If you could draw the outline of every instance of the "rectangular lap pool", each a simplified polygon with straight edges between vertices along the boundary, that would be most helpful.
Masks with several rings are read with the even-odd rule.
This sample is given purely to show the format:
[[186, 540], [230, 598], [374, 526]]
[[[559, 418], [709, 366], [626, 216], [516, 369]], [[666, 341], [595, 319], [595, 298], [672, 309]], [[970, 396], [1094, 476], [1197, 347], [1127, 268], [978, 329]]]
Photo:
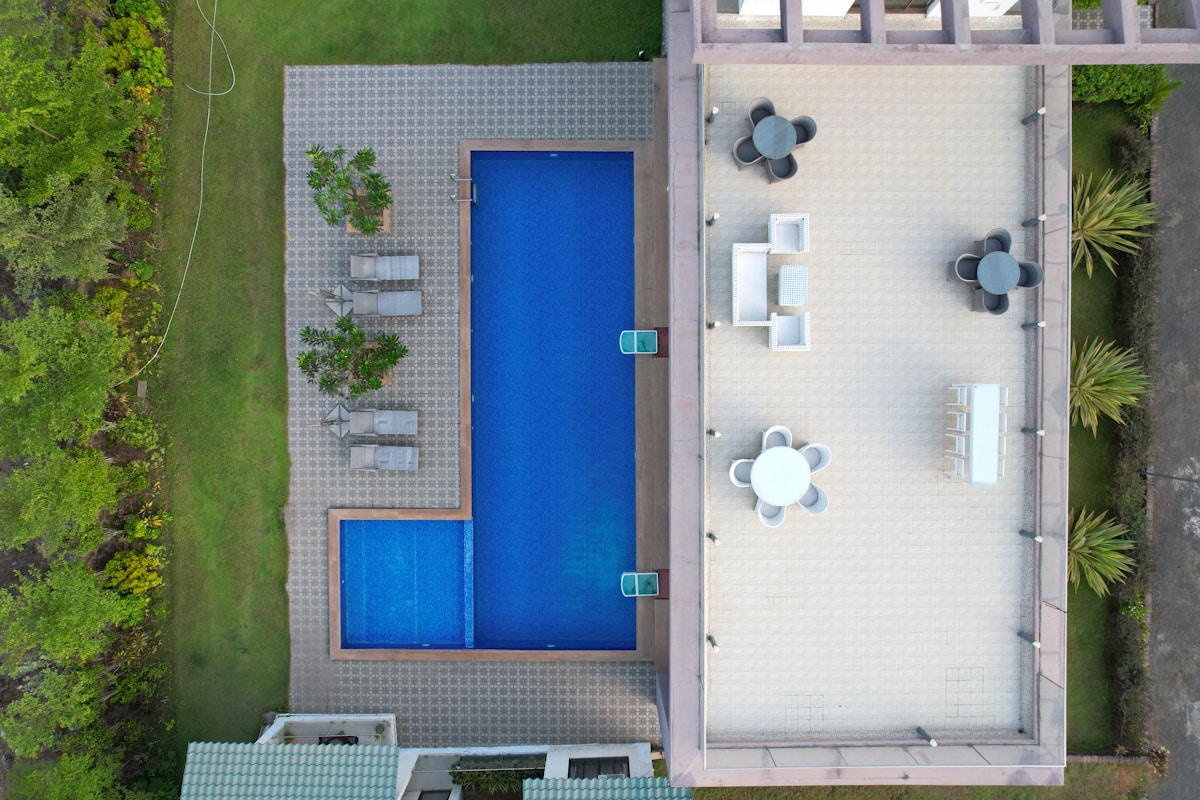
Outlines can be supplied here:
[[472, 520], [341, 520], [339, 538], [341, 647], [346, 649], [631, 650], [637, 647], [636, 601], [620, 595], [620, 574], [636, 566], [634, 357], [620, 354], [619, 332], [634, 326], [634, 156], [633, 152], [475, 151], [470, 163], [478, 199], [470, 217], [470, 379]]

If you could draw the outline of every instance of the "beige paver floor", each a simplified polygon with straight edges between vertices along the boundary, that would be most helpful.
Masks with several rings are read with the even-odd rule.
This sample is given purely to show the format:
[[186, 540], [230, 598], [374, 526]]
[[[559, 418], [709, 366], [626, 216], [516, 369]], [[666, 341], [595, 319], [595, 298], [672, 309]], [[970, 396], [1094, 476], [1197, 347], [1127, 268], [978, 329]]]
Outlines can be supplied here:
[[[1012, 311], [1001, 317], [971, 312], [966, 286], [949, 278], [949, 262], [995, 225], [1012, 230], [1016, 256], [1027, 254], [1021, 221], [1030, 216], [1032, 135], [1019, 121], [1030, 109], [1031, 74], [1023, 68], [955, 67], [938, 68], [766, 67], [722, 66], [707, 69], [707, 104], [722, 109], [707, 131], [707, 211], [721, 216], [707, 231], [707, 316], [723, 325], [705, 333], [707, 427], [723, 433], [707, 445], [706, 526], [722, 543], [707, 549], [706, 624], [720, 648], [707, 657], [707, 727], [708, 740], [772, 741], [910, 736], [913, 727], [974, 736], [1009, 736], [1030, 725], [1031, 659], [1017, 633], [1030, 625], [1032, 560], [1029, 540], [1017, 535], [1032, 513], [1025, 437], [1019, 434], [1034, 381], [1025, 322], [1028, 293], [1014, 293]], [[832, 465], [816, 477], [832, 498], [827, 514], [812, 518], [793, 505], [782, 527], [769, 531], [756, 521], [753, 491], [733, 488], [727, 475], [731, 460], [757, 455], [762, 430], [773, 424], [789, 425], [799, 441], [820, 441], [832, 448]], [[772, 212], [810, 212], [810, 253], [768, 257], [768, 295], [774, 311], [811, 313], [812, 352], [769, 352], [766, 328], [731, 326], [731, 243], [766, 241], [766, 220]], [[946, 386], [963, 381], [1004, 383], [1011, 393], [1006, 474], [996, 486], [968, 485], [945, 476]], [[737, 171], [729, 153], [734, 139], [748, 132], [744, 108], [757, 95], [768, 95], [784, 116], [811, 115], [820, 127], [815, 141], [797, 151], [799, 176], [770, 186], [760, 168]], [[789, 310], [774, 306], [778, 267], [785, 263], [809, 266], [809, 307]]]

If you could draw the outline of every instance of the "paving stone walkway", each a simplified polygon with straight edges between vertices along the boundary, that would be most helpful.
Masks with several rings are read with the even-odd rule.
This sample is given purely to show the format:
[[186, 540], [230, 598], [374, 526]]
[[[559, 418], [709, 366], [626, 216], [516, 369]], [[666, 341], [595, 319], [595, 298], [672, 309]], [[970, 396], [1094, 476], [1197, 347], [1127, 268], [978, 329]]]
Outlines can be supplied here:
[[[290, 500], [287, 510], [291, 651], [290, 705], [293, 712], [395, 712], [403, 746], [464, 746], [659, 740], [652, 662], [564, 663], [331, 661], [328, 650], [327, 508], [445, 508], [459, 505], [458, 206], [452, 199], [460, 139], [649, 139], [653, 136], [651, 63], [611, 63], [472, 67], [459, 65], [289, 67], [285, 72], [284, 137], [287, 230], [286, 321], [289, 403]], [[330, 326], [335, 320], [319, 293], [347, 280], [351, 253], [419, 254], [420, 281], [383, 287], [423, 291], [421, 316], [366, 321], [367, 332], [394, 331], [409, 350], [389, 385], [369, 399], [373, 407], [418, 410], [418, 435], [402, 442], [420, 447], [420, 468], [414, 473], [350, 474], [348, 445], [318, 424], [337, 401], [319, 394], [295, 368], [299, 330], [306, 325]], [[307, 186], [305, 148], [314, 145], [375, 148], [379, 168], [393, 185], [392, 231], [369, 239], [329, 227], [319, 218]]]

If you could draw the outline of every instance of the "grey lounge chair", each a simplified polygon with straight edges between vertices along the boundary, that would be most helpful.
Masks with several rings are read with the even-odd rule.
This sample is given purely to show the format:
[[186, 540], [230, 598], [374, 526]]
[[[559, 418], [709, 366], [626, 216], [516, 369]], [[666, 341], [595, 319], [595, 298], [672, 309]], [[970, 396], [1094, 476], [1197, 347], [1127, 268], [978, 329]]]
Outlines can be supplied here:
[[324, 423], [340, 438], [350, 435], [372, 436], [381, 435], [416, 435], [418, 424], [418, 415], [417, 411], [397, 410], [347, 410], [344, 405], [338, 404], [325, 418]]
[[1012, 244], [1012, 236], [1008, 230], [1001, 228], [994, 228], [988, 232], [983, 241], [983, 253], [985, 254], [997, 251], [1009, 252]]
[[973, 297], [973, 311], [986, 312], [997, 315], [1004, 314], [1009, 310], [1010, 302], [1008, 295], [994, 295], [979, 287], [974, 290]]
[[366, 436], [389, 435], [416, 435], [418, 425], [418, 412], [407, 410], [355, 410], [349, 412], [349, 434]]
[[333, 293], [333, 297], [326, 300], [327, 307], [340, 317], [348, 314], [371, 317], [420, 315], [422, 311], [421, 291], [384, 292], [376, 291], [352, 292], [343, 285], [339, 285]]
[[735, 142], [733, 150], [733, 158], [739, 171], [744, 168], [757, 163], [763, 159], [763, 155], [758, 151], [754, 144], [751, 136], [747, 136], [739, 139]]
[[372, 253], [366, 254], [350, 255], [350, 278], [358, 280], [419, 280], [419, 257], [414, 255], [396, 256], [381, 256]]
[[350, 466], [352, 470], [370, 471], [387, 470], [397, 470], [412, 471], [418, 469], [418, 447], [405, 447], [370, 445], [353, 445], [350, 449]]
[[1019, 262], [1020, 277], [1017, 286], [1021, 288], [1033, 288], [1038, 286], [1044, 280], [1044, 273], [1039, 264], [1032, 262]]
[[775, 108], [772, 101], [765, 97], [758, 97], [751, 101], [748, 107], [748, 118], [752, 126], [756, 125], [764, 118], [775, 115]]
[[815, 122], [811, 117], [805, 116], [801, 116], [792, 119], [791, 122], [796, 134], [797, 141], [796, 146], [801, 146], [815, 138], [817, 131], [817, 127]]
[[755, 510], [759, 520], [764, 526], [771, 528], [778, 527], [784, 521], [786, 513], [786, 507], [775, 506], [767, 503], [760, 498], [756, 504]]
[[798, 171], [798, 165], [794, 156], [789, 154], [783, 159], [766, 159], [766, 170], [769, 183], [781, 181], [794, 177]]
[[972, 285], [978, 285], [977, 273], [981, 257], [971, 254], [963, 254], [954, 262], [953, 269], [956, 277], [965, 282]]

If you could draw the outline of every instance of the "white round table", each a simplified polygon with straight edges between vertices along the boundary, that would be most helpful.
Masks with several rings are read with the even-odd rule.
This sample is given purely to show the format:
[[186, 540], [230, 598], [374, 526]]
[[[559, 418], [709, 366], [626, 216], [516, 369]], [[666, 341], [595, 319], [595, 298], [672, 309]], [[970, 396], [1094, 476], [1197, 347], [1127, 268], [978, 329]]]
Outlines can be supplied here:
[[811, 471], [808, 462], [797, 450], [786, 446], [777, 446], [764, 451], [755, 459], [751, 472], [751, 484], [757, 495], [766, 503], [777, 506], [786, 506], [796, 502], [808, 491], [811, 483]]

